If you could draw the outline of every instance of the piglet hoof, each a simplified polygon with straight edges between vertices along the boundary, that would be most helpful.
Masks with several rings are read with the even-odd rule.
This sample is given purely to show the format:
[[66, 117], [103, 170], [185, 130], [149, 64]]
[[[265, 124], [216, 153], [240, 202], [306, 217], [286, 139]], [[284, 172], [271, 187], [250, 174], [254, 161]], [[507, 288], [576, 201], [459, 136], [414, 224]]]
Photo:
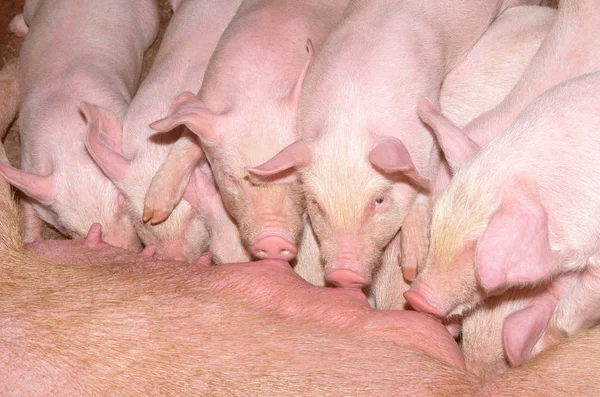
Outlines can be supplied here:
[[102, 240], [102, 227], [100, 223], [93, 223], [90, 228], [84, 240], [84, 244], [89, 248], [95, 248], [105, 243]]
[[170, 214], [169, 212], [152, 210], [152, 209], [145, 207], [143, 213], [142, 219], [144, 223], [146, 223], [150, 222], [151, 225], [155, 225], [160, 223], [164, 221], [168, 218]]
[[155, 245], [148, 245], [142, 250], [141, 255], [146, 258], [150, 258], [148, 259], [154, 258], [157, 252], [157, 249]]
[[211, 266], [214, 265], [212, 258], [212, 253], [208, 251], [204, 253], [199, 257], [199, 258], [194, 261], [193, 265], [203, 267]]
[[27, 33], [29, 29], [24, 19], [24, 17], [22, 13], [20, 13], [13, 18], [9, 24], [9, 30], [18, 37], [24, 37]]
[[410, 283], [416, 278], [417, 272], [417, 268], [412, 266], [402, 266], [402, 270], [404, 279], [409, 283]]

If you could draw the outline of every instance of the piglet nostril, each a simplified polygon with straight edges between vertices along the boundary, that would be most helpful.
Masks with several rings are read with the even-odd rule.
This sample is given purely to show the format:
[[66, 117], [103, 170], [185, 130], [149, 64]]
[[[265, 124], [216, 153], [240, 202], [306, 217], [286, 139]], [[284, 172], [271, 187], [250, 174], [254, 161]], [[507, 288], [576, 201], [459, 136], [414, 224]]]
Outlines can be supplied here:
[[297, 250], [295, 246], [281, 237], [271, 235], [258, 240], [251, 248], [252, 254], [258, 258], [263, 259], [274, 259], [288, 261], [292, 260], [296, 256]]

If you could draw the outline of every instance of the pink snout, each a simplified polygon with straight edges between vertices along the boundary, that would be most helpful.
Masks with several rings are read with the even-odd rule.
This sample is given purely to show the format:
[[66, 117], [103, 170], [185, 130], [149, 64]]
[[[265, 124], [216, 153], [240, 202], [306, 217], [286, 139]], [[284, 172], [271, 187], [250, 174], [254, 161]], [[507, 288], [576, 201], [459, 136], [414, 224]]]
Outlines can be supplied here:
[[260, 259], [271, 259], [289, 261], [295, 257], [297, 253], [297, 248], [280, 236], [272, 235], [258, 240], [251, 248], [251, 253], [256, 257]]
[[404, 297], [409, 304], [417, 311], [431, 314], [437, 317], [443, 317], [442, 313], [437, 309], [431, 305], [425, 297], [419, 293], [411, 290], [404, 292]]
[[325, 278], [327, 282], [334, 284], [340, 287], [345, 288], [359, 289], [370, 284], [369, 280], [348, 269], [339, 269], [327, 274]]

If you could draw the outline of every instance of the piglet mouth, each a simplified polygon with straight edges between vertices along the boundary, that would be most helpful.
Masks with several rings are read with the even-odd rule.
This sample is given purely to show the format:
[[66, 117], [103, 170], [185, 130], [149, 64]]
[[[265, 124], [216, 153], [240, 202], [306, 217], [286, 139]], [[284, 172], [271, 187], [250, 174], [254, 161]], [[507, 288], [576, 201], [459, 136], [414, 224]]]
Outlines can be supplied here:
[[444, 318], [443, 314], [440, 310], [433, 306], [425, 296], [418, 292], [412, 290], [408, 290], [410, 291], [404, 292], [404, 296], [407, 302], [416, 310], [420, 312], [432, 315], [437, 318]]
[[338, 267], [338, 268], [330, 272], [325, 276], [325, 280], [329, 283], [342, 288], [349, 289], [361, 289], [369, 285], [371, 281], [368, 278], [361, 275], [357, 272], [350, 268], [346, 268]]
[[413, 282], [410, 289], [404, 293], [404, 297], [409, 304], [416, 310], [420, 312], [429, 314], [437, 318], [442, 319], [448, 316], [448, 311], [440, 307], [431, 297], [435, 296], [431, 287], [423, 283]]

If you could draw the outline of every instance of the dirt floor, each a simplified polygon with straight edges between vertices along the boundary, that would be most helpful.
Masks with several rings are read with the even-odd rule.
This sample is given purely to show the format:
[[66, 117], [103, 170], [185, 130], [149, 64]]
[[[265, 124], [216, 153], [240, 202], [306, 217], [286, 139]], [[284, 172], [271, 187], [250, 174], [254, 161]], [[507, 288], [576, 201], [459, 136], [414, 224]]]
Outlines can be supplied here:
[[[4, 1], [0, 3], [0, 69], [6, 63], [11, 60], [18, 57], [19, 50], [23, 39], [17, 37], [8, 30], [8, 25], [14, 16], [21, 12], [23, 8], [24, 0], [13, 0], [9, 1]], [[16, 122], [14, 122], [6, 136], [4, 142], [9, 160], [13, 165], [18, 165], [19, 161], [19, 143]]]

